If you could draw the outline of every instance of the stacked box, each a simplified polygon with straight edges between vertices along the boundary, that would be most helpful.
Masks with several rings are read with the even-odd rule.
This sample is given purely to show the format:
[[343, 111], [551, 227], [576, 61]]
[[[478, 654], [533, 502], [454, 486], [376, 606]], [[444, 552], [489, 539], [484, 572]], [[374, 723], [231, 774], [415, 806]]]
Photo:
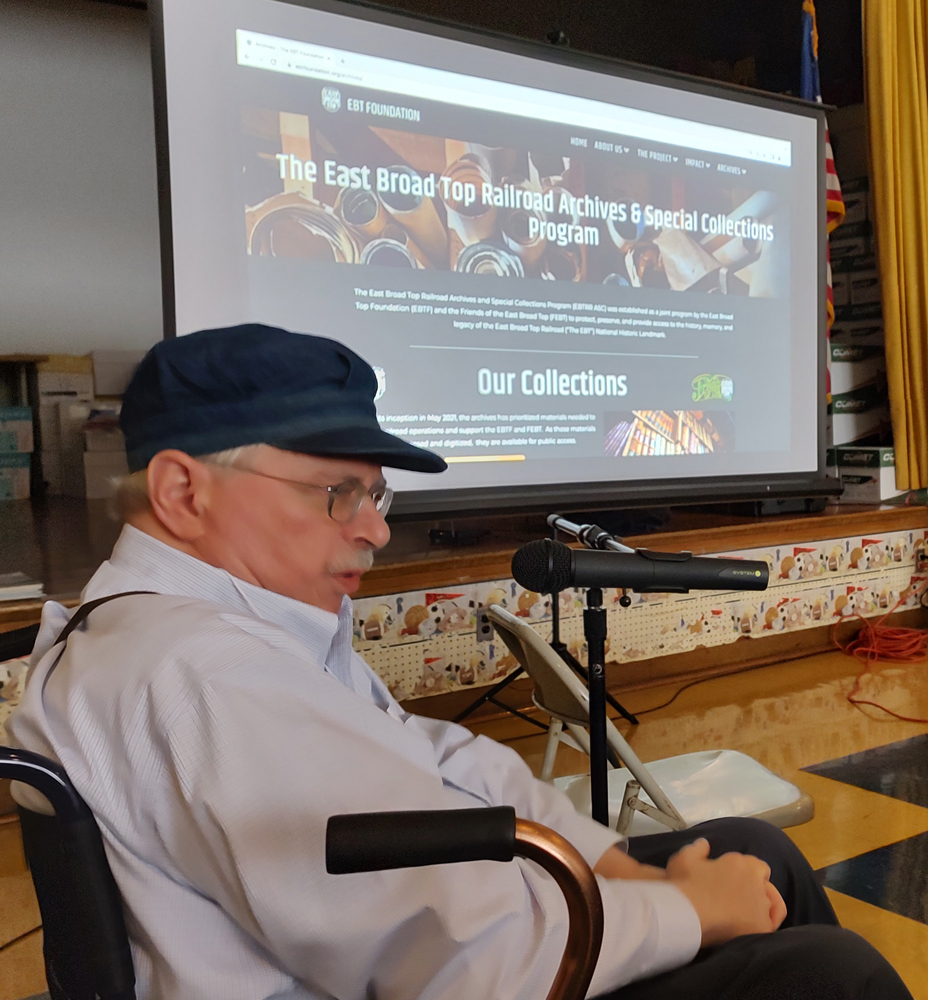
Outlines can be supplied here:
[[872, 226], [869, 220], [850, 224], [845, 221], [832, 233], [829, 239], [831, 260], [833, 269], [842, 261], [851, 258], [871, 254], [873, 248], [872, 233]]
[[880, 302], [879, 279], [874, 253], [873, 230], [869, 214], [869, 180], [865, 177], [844, 181], [842, 188], [846, 212], [843, 222], [829, 237], [835, 307]]
[[831, 236], [831, 247], [835, 318], [831, 331], [829, 365], [832, 398], [829, 407], [828, 441], [831, 446], [856, 445], [887, 446], [892, 440], [886, 373], [883, 324], [879, 278], [869, 215], [869, 180], [864, 177], [842, 182], [846, 210], [845, 221]]
[[838, 500], [842, 503], [880, 503], [907, 492], [896, 488], [894, 451], [893, 447], [845, 447], [830, 448], [826, 464], [830, 467], [836, 467], [845, 491]]
[[870, 221], [869, 200], [869, 178], [863, 177], [844, 182], [842, 186], [842, 194], [845, 206], [844, 224], [855, 224], [866, 221]]
[[145, 351], [119, 350], [92, 351], [95, 396], [101, 397], [122, 396], [134, 371], [146, 353]]
[[93, 398], [93, 375], [89, 373], [79, 373], [40, 371], [37, 376], [39, 407], [39, 433], [41, 451], [61, 450], [58, 404], [63, 403], [90, 403]]
[[25, 499], [30, 496], [31, 460], [34, 447], [32, 411], [30, 407], [0, 407], [0, 500], [9, 499]]
[[30, 495], [31, 453], [23, 452], [0, 452], [0, 500], [9, 500], [28, 499]]
[[831, 342], [850, 344], [863, 344], [883, 347], [884, 341], [884, 331], [881, 307], [870, 305], [836, 307], [836, 318], [831, 330]]
[[864, 387], [882, 387], [886, 385], [886, 367], [885, 352], [882, 345], [875, 345], [855, 343], [848, 344], [832, 341], [829, 346], [829, 354], [831, 377], [831, 390], [833, 398], [853, 393], [861, 394], [860, 390]]
[[837, 310], [829, 347], [829, 367], [832, 397], [829, 409], [829, 445], [858, 444], [889, 445], [892, 438], [882, 325], [879, 303], [859, 306], [848, 306]]
[[120, 429], [116, 409], [95, 412], [84, 427], [85, 452], [83, 458], [87, 499], [106, 499], [113, 495], [117, 479], [128, 474], [128, 468], [124, 437]]
[[0, 453], [18, 452], [25, 453], [31, 453], [34, 449], [32, 410], [28, 407], [0, 407]]
[[[84, 369], [89, 359], [78, 357], [58, 356], [40, 366], [37, 376], [39, 407], [39, 437], [41, 473], [49, 495], [82, 496], [84, 492], [82, 458], [83, 447], [82, 426], [88, 415], [93, 396], [93, 373]], [[49, 364], [65, 370], [48, 370]]]

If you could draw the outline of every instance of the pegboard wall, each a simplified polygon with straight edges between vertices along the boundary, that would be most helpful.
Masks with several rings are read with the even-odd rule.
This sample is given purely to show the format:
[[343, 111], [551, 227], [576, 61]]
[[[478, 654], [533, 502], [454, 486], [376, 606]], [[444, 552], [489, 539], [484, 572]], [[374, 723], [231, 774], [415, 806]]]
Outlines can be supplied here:
[[[907, 530], [871, 537], [857, 536], [810, 543], [716, 553], [724, 557], [765, 560], [770, 568], [770, 584], [765, 592], [693, 592], [688, 595], [632, 594], [633, 605], [625, 610], [617, 604], [622, 592], [610, 588], [603, 592], [608, 614], [607, 659], [627, 662], [733, 642], [742, 636], [761, 636], [779, 631], [812, 628], [858, 614], [873, 616], [886, 613], [904, 593], [907, 597], [899, 610], [916, 606], [920, 598], [913, 592], [928, 579], [928, 532]], [[441, 591], [418, 591], [364, 598], [355, 602], [354, 647], [400, 700], [425, 697], [467, 687], [481, 687], [499, 681], [518, 665], [500, 641], [477, 643], [475, 614], [479, 607], [496, 602], [526, 620], [546, 639], [550, 638], [550, 597], [522, 589], [512, 578], [446, 588]], [[569, 590], [561, 593], [561, 637], [576, 657], [585, 659], [582, 629], [583, 591]]]

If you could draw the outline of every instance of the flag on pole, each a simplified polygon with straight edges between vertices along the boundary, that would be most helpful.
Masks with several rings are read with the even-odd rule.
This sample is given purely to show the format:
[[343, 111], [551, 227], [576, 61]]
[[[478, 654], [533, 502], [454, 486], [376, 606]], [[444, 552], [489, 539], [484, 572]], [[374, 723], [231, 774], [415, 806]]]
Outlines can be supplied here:
[[[820, 88], [818, 61], [818, 33], [814, 0], [802, 0], [803, 39], [801, 69], [800, 96], [804, 99], [822, 103]], [[825, 144], [826, 182], [826, 209], [827, 231], [829, 235], [843, 220], [845, 211], [840, 183], [836, 170], [826, 121]], [[829, 247], [826, 243], [827, 262], [826, 266], [827, 324], [829, 331], [834, 320], [834, 308]]]

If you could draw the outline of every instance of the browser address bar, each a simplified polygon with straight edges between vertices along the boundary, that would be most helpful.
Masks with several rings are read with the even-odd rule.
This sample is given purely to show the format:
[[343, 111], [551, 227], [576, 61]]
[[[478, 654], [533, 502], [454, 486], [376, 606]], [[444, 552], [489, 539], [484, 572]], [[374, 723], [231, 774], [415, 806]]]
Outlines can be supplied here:
[[471, 109], [526, 118], [696, 150], [790, 167], [792, 143], [788, 141], [588, 99], [396, 61], [238, 29], [236, 33], [238, 65], [301, 77], [343, 83], [398, 96], [428, 100]]

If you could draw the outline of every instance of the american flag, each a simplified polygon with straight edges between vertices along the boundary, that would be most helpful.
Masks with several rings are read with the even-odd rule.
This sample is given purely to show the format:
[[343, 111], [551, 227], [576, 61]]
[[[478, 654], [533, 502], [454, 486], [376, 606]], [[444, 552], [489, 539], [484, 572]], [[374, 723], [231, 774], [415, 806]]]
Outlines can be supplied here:
[[[802, 0], [803, 38], [801, 69], [800, 96], [804, 99], [822, 103], [820, 88], [818, 61], [818, 33], [814, 0]], [[827, 229], [828, 235], [844, 220], [845, 208], [840, 183], [836, 170], [828, 129], [826, 123], [825, 142], [826, 170], [826, 207]], [[827, 265], [827, 324], [829, 331], [834, 320], [834, 308], [830, 259], [830, 251], [826, 243]]]

